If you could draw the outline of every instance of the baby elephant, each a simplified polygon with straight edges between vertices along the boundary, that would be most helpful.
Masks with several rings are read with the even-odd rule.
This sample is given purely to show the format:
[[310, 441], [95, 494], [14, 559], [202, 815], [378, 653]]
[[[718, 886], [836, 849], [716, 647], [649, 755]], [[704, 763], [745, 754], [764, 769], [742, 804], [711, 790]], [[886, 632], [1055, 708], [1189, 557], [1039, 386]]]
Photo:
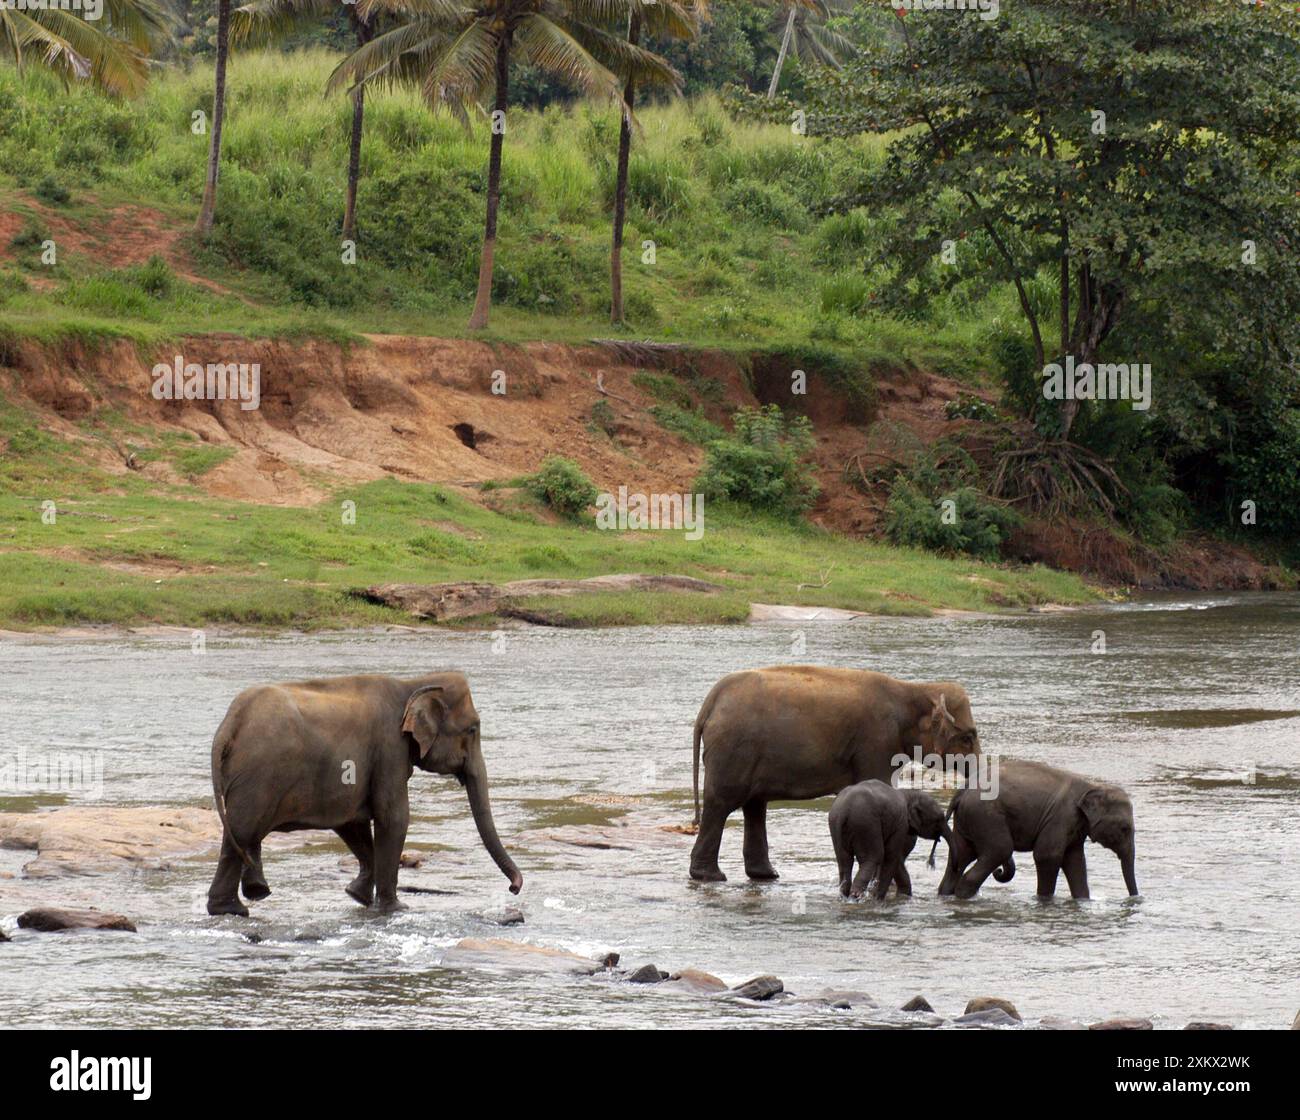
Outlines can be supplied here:
[[998, 759], [998, 796], [985, 800], [976, 789], [961, 790], [948, 809], [953, 821], [948, 863], [938, 894], [967, 898], [973, 897], [991, 872], [999, 882], [1010, 881], [1015, 871], [1013, 852], [1031, 850], [1036, 865], [1039, 897], [1053, 896], [1060, 871], [1064, 871], [1073, 898], [1089, 898], [1084, 847], [1085, 840], [1093, 840], [1117, 854], [1128, 893], [1137, 896], [1133, 809], [1128, 795], [1118, 786], [1097, 783], [1079, 775], [1036, 762]]
[[[858, 899], [875, 879], [874, 898], [884, 899], [891, 883], [896, 883], [899, 895], [911, 895], [911, 882], [903, 862], [914, 847], [918, 836], [937, 841], [941, 838], [952, 844], [952, 837], [941, 806], [928, 794], [918, 790], [901, 790], [879, 780], [869, 780], [845, 788], [838, 794], [829, 811], [829, 826], [838, 864], [841, 895]], [[855, 857], [860, 865], [856, 876], [852, 875]]]

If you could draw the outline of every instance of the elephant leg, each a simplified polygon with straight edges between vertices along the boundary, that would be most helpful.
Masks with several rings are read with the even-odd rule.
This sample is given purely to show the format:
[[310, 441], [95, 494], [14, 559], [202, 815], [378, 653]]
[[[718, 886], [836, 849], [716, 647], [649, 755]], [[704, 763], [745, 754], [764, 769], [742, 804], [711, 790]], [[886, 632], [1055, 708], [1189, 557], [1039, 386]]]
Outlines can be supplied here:
[[233, 914], [246, 918], [249, 914], [248, 908], [239, 901], [237, 892], [244, 864], [227, 834], [223, 839], [218, 865], [208, 893], [207, 912], [211, 915]]
[[871, 883], [876, 877], [880, 866], [879, 858], [869, 858], [859, 860], [859, 869], [852, 881], [850, 889], [850, 897], [857, 899], [862, 897]]
[[847, 846], [843, 838], [837, 831], [832, 831], [832, 842], [837, 862], [840, 894], [845, 897], [849, 895], [852, 876], [854, 859], [852, 849]]
[[946, 867], [938, 891], [939, 896], [950, 896], [954, 894], [958, 883], [963, 873], [975, 857], [975, 850], [961, 834], [953, 832], [953, 841], [950, 847]]
[[878, 870], [873, 896], [877, 901], [885, 899], [897, 873], [899, 865], [898, 861], [887, 855]]
[[381, 911], [391, 911], [405, 908], [397, 898], [397, 884], [401, 853], [406, 837], [409, 820], [409, 809], [403, 804], [400, 809], [374, 821], [374, 851], [373, 864], [376, 893], [376, 907]]
[[767, 802], [759, 800], [752, 800], [743, 805], [744, 827], [743, 856], [747, 876], [754, 880], [774, 880], [780, 877], [770, 864], [766, 828]]
[[857, 858], [859, 869], [851, 884], [850, 897], [860, 898], [882, 870], [884, 859], [884, 849], [878, 829], [871, 829], [866, 836], [860, 829], [852, 836], [854, 853]]
[[912, 893], [912, 886], [909, 873], [904, 865], [900, 863], [894, 876], [894, 882], [897, 888], [897, 892], [899, 896], [910, 896]]
[[1037, 895], [1041, 898], [1050, 898], [1054, 896], [1061, 864], [1059, 859], [1045, 855], [1040, 857], [1036, 855], [1035, 860], [1037, 875]]
[[359, 875], [345, 888], [347, 894], [363, 906], [369, 907], [374, 902], [374, 842], [370, 822], [352, 822], [335, 830], [357, 859], [360, 869]]
[[245, 850], [251, 861], [251, 866], [244, 865], [241, 874], [241, 886], [244, 897], [250, 901], [258, 901], [270, 895], [271, 891], [266, 881], [262, 865], [261, 841], [248, 845]]
[[1062, 864], [1071, 893], [1073, 899], [1090, 899], [1087, 877], [1085, 851], [1082, 841], [1065, 852]]
[[973, 866], [964, 873], [957, 884], [954, 892], [957, 898], [966, 899], [974, 897], [987, 878], [1009, 858], [1013, 855], [1013, 846], [1009, 840], [1004, 847], [999, 847], [980, 855]]
[[690, 860], [690, 876], [693, 880], [711, 882], [726, 882], [726, 877], [717, 865], [721, 841], [727, 818], [734, 807], [706, 791], [703, 802], [699, 829]]

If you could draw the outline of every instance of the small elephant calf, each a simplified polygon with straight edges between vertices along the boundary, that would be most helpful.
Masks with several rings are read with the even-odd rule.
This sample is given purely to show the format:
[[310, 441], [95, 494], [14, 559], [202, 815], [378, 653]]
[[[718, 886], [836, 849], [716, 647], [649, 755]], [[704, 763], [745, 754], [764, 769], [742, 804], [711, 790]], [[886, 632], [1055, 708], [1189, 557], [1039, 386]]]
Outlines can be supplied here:
[[[870, 780], [842, 789], [829, 810], [829, 826], [838, 864], [841, 895], [859, 899], [874, 880], [873, 898], [884, 899], [891, 883], [896, 883], [899, 895], [911, 895], [911, 882], [903, 862], [914, 847], [918, 836], [937, 841], [942, 838], [951, 844], [952, 838], [942, 807], [931, 795], [918, 790], [901, 790], [879, 780]], [[855, 857], [859, 866], [856, 876], [852, 874]]]

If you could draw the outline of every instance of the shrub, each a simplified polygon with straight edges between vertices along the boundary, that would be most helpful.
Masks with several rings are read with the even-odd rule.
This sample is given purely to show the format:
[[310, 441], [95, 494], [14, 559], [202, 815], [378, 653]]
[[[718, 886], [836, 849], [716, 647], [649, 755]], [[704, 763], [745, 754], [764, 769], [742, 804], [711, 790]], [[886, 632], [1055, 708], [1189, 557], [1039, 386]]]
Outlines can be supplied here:
[[737, 502], [755, 509], [791, 518], [798, 516], [811, 507], [819, 491], [810, 469], [802, 460], [814, 447], [811, 422], [804, 416], [785, 417], [775, 404], [756, 409], [742, 408], [735, 413], [733, 434], [729, 437], [713, 440], [708, 447], [706, 462], [696, 485], [707, 498]]
[[538, 472], [527, 480], [527, 488], [533, 496], [561, 515], [575, 520], [589, 507], [595, 503], [598, 493], [597, 488], [576, 463], [569, 459], [553, 455], [546, 458]]
[[34, 189], [35, 195], [44, 202], [60, 206], [65, 205], [72, 199], [69, 191], [51, 175], [46, 175], [39, 181]]

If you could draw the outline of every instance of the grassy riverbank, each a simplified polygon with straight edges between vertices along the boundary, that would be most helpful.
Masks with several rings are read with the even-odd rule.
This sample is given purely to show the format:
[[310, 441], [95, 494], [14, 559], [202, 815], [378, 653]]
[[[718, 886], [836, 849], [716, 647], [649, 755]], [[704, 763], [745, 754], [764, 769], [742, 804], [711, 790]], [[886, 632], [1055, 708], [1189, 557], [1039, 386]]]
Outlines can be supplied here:
[[[1076, 603], [1096, 597], [1077, 577], [1043, 568], [1005, 568], [858, 541], [717, 509], [706, 509], [706, 533], [698, 542], [670, 532], [616, 533], [553, 520], [520, 492], [506, 491], [502, 510], [489, 509], [449, 487], [384, 481], [343, 489], [316, 508], [285, 508], [214, 500], [197, 493], [163, 497], [134, 478], [103, 492], [56, 503], [54, 524], [43, 523], [41, 502], [10, 477], [0, 500], [0, 628], [34, 628], [84, 623], [327, 627], [410, 621], [406, 615], [353, 598], [348, 589], [388, 582], [504, 581], [542, 576], [584, 577], [615, 572], [680, 573], [723, 586], [721, 593], [598, 593], [527, 603], [559, 620], [589, 625], [742, 621], [752, 601], [830, 606], [888, 613], [925, 613], [934, 608], [983, 609], [1051, 602]], [[343, 523], [344, 501], [356, 502], [356, 524]]]

